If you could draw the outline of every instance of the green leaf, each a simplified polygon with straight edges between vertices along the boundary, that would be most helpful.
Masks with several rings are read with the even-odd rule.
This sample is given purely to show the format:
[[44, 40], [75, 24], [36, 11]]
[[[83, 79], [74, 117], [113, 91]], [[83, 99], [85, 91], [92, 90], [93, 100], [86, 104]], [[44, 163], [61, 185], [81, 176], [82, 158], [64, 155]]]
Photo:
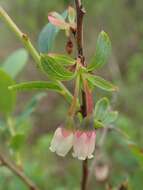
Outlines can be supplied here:
[[94, 119], [98, 121], [103, 121], [105, 117], [106, 113], [107, 114], [109, 106], [109, 100], [105, 97], [101, 99], [96, 103], [94, 113]]
[[105, 125], [101, 122], [97, 120], [94, 120], [94, 128], [96, 129], [105, 127], [103, 126]]
[[16, 99], [16, 92], [10, 91], [8, 90], [8, 86], [13, 85], [14, 85], [15, 82], [13, 80], [7, 73], [4, 73], [6, 72], [0, 69], [0, 112], [4, 114], [10, 114], [8, 113], [12, 112], [13, 109], [15, 105]]
[[54, 79], [64, 81], [73, 79], [75, 75], [76, 74], [68, 70], [61, 65], [57, 62], [51, 57], [47, 55], [42, 55], [41, 58], [41, 65], [46, 74], [52, 79]]
[[25, 139], [25, 135], [23, 133], [19, 133], [13, 136], [12, 137], [10, 143], [10, 147], [15, 151], [19, 150], [24, 143]]
[[76, 12], [74, 8], [70, 6], [68, 8], [68, 19], [70, 23], [74, 23], [75, 21], [76, 16]]
[[38, 105], [39, 101], [47, 95], [46, 93], [39, 93], [37, 94], [31, 98], [31, 99], [25, 107], [22, 113], [17, 117], [16, 122], [16, 126], [18, 126], [22, 123], [27, 119], [29, 118], [29, 117], [35, 110]]
[[18, 84], [12, 85], [8, 87], [9, 89], [10, 90], [21, 91], [38, 90], [49, 90], [54, 91], [59, 93], [63, 96], [64, 96], [66, 100], [70, 103], [71, 103], [73, 97], [72, 96], [68, 90], [63, 84], [56, 81], [47, 82], [45, 81], [34, 81], [30, 82], [25, 82]]
[[111, 42], [109, 36], [103, 31], [101, 32], [100, 33], [97, 40], [96, 47], [96, 51], [95, 56], [94, 56], [92, 61], [91, 62], [88, 66], [88, 70], [90, 71], [94, 71], [94, 70], [103, 66], [107, 61], [110, 55], [111, 51]]
[[50, 23], [48, 23], [42, 30], [39, 36], [38, 43], [39, 51], [43, 53], [45, 53], [51, 51], [52, 48], [55, 41], [55, 39], [59, 31], [59, 29], [55, 26]]
[[13, 85], [8, 87], [10, 91], [11, 90], [25, 91], [30, 90], [51, 90], [59, 92], [61, 91], [61, 89], [58, 84], [58, 83], [54, 81], [54, 82], [38, 81], [34, 81], [30, 82], [25, 82], [18, 84]]
[[[51, 51], [52, 48], [55, 41], [55, 39], [57, 35], [60, 30], [59, 28], [55, 26], [50, 23], [48, 23], [42, 30], [39, 35], [38, 42], [39, 51], [43, 53], [47, 53], [47, 52]], [[62, 15], [62, 16], [64, 19], [65, 20], [67, 16], [67, 11], [64, 11]]]
[[118, 89], [118, 87], [114, 85], [108, 81], [107, 81], [104, 79], [98, 76], [90, 75], [88, 73], [87, 78], [87, 79], [90, 83], [91, 84], [94, 86], [96, 86], [106, 91], [117, 91]]
[[104, 119], [103, 122], [105, 125], [108, 125], [115, 122], [118, 116], [118, 112], [116, 111], [111, 111], [112, 112], [108, 112], [108, 115], [107, 113]]
[[114, 122], [115, 122], [116, 118], [117, 120], [118, 112], [116, 111], [110, 111], [110, 107], [109, 100], [105, 97], [101, 99], [96, 103], [94, 113], [94, 120], [100, 122], [101, 122], [102, 125], [108, 125]]
[[51, 57], [57, 62], [62, 65], [67, 66], [74, 65], [75, 64], [75, 60], [70, 57], [66, 55], [57, 54], [51, 53], [49, 53], [48, 56]]
[[21, 49], [19, 50], [18, 50], [11, 54], [5, 61], [2, 66], [2, 69], [7, 73], [13, 78], [15, 78], [22, 70], [26, 64], [28, 60], [28, 54], [26, 50], [25, 49]]

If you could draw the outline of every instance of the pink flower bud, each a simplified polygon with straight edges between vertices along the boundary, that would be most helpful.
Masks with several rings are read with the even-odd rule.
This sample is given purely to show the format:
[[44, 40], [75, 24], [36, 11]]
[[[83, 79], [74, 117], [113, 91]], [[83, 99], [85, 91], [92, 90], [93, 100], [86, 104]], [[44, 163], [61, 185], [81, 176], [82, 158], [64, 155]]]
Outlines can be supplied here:
[[73, 143], [73, 132], [67, 129], [60, 127], [56, 129], [55, 133], [51, 142], [50, 150], [53, 152], [56, 152], [59, 156], [63, 156], [64, 157], [69, 151], [72, 147]]
[[94, 156], [92, 154], [94, 151], [95, 146], [96, 132], [94, 131], [77, 131], [77, 133], [76, 131], [74, 135], [73, 148], [74, 152], [73, 153], [73, 157], [77, 157], [80, 160], [84, 160], [88, 158], [90, 159]]

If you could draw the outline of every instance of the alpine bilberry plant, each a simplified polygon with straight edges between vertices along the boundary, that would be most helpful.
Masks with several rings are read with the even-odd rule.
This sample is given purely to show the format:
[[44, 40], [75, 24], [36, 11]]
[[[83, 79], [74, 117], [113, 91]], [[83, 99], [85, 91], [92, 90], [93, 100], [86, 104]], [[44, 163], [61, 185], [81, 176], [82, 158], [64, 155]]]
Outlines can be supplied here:
[[[117, 112], [110, 109], [109, 101], [105, 96], [95, 103], [93, 97], [93, 91], [97, 88], [110, 92], [117, 91], [118, 89], [115, 85], [94, 73], [106, 64], [111, 53], [111, 42], [108, 34], [103, 31], [100, 32], [97, 39], [95, 53], [91, 59], [92, 60], [87, 60], [84, 53], [83, 20], [86, 12], [80, 0], [75, 0], [75, 8], [70, 6], [61, 14], [54, 11], [49, 13], [48, 16], [49, 23], [44, 27], [39, 36], [38, 42], [39, 50], [37, 51], [32, 44], [28, 36], [19, 29], [1, 6], [0, 9], [0, 17], [16, 35], [33, 58], [38, 68], [44, 74], [48, 77], [47, 81], [29, 81], [17, 84], [13, 84], [9, 86], [9, 90], [12, 92], [19, 90], [33, 90], [37, 89], [41, 90], [51, 90], [63, 96], [69, 105], [65, 121], [56, 129], [50, 146], [50, 150], [57, 153], [60, 156], [66, 156], [72, 149], [72, 156], [83, 161], [81, 189], [83, 190], [87, 189], [88, 169], [88, 159], [94, 158], [94, 153], [96, 142], [96, 136], [99, 128], [104, 128], [114, 122], [117, 117]], [[67, 42], [65, 46], [66, 54], [58, 54], [53, 52], [53, 44], [60, 30], [64, 31]], [[23, 177], [23, 173], [9, 165], [5, 160], [0, 159], [13, 171], [33, 190], [39, 189], [29, 181]], [[74, 92], [72, 92], [65, 86], [64, 81], [73, 81], [74, 85]], [[75, 43], [77, 47], [73, 47]], [[74, 53], [76, 49], [76, 56]]]

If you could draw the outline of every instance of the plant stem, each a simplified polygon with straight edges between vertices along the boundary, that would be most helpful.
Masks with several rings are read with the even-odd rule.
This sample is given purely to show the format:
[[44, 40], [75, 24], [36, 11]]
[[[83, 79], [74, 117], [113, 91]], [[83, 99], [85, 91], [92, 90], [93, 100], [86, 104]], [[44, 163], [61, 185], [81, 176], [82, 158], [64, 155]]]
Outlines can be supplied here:
[[82, 168], [83, 174], [82, 172], [82, 177], [81, 190], [86, 190], [87, 189], [87, 185], [88, 173], [88, 161], [87, 158], [84, 162], [83, 160]]
[[70, 92], [66, 87], [64, 84], [59, 81], [57, 81], [63, 92], [60, 94], [64, 96], [64, 98], [66, 98], [69, 104], [72, 102], [73, 98], [72, 94]]
[[[16, 35], [22, 43], [27, 50], [31, 55], [35, 61], [39, 69], [40, 68], [42, 71], [40, 60], [40, 55], [34, 47], [31, 42], [28, 36], [21, 31], [9, 16], [4, 9], [0, 6], [0, 19], [2, 19], [7, 25]], [[1, 163], [11, 170], [14, 173], [22, 179], [24, 183], [28, 186], [30, 190], [38, 190], [38, 189], [32, 181], [20, 170], [10, 162], [6, 160], [4, 156], [0, 154], [0, 159]], [[72, 102], [73, 97], [72, 95], [66, 87], [59, 81], [60, 82], [58, 82], [60, 86], [66, 94], [68, 98], [68, 100], [71, 100]], [[14, 132], [12, 128], [10, 128], [11, 134], [14, 134]], [[65, 97], [65, 94], [64, 95]]]
[[75, 0], [76, 7], [77, 17], [77, 29], [76, 33], [78, 34], [76, 34], [77, 40], [77, 45], [78, 53], [78, 57], [82, 59], [83, 60], [81, 60], [84, 65], [83, 54], [83, 19], [85, 12], [85, 11], [81, 3], [81, 0]]
[[21, 178], [21, 179], [29, 188], [29, 190], [39, 190], [39, 189], [26, 175], [17, 167], [11, 162], [6, 159], [4, 155], [0, 153], [0, 159], [1, 165], [5, 166], [6, 167], [10, 170], [20, 178]]
[[[80, 60], [82, 65], [85, 66], [85, 59], [83, 53], [83, 19], [85, 12], [85, 11], [81, 3], [81, 0], [75, 0], [76, 7], [77, 19], [77, 24], [76, 37], [77, 45], [78, 57]], [[87, 159], [83, 161], [82, 166], [82, 175], [81, 186], [81, 190], [86, 190], [88, 175], [88, 163]], [[87, 113], [87, 112], [86, 95], [84, 91], [82, 91], [82, 103], [81, 110], [83, 117], [86, 117]]]
[[85, 93], [86, 103], [86, 115], [89, 116], [92, 114], [93, 110], [93, 101], [92, 92], [89, 87], [88, 84], [87, 80], [83, 78], [85, 77], [82, 76], [83, 84]]
[[[31, 55], [35, 61], [37, 65], [37, 66], [43, 73], [43, 69], [41, 67], [40, 59], [40, 55], [36, 49], [35, 49], [30, 40], [28, 36], [26, 35], [28, 34], [23, 33], [14, 22], [9, 16], [5, 10], [0, 6], [0, 19], [2, 19], [7, 25], [16, 35], [22, 43], [27, 50]], [[60, 86], [66, 94], [66, 95], [68, 98], [68, 100], [72, 100], [73, 99], [72, 95], [66, 87], [59, 81], [60, 82], [58, 82]], [[64, 95], [65, 97], [65, 94]]]
[[80, 76], [78, 75], [75, 82], [75, 88], [74, 95], [69, 111], [69, 116], [74, 116], [74, 115], [76, 111], [78, 100], [79, 90]]

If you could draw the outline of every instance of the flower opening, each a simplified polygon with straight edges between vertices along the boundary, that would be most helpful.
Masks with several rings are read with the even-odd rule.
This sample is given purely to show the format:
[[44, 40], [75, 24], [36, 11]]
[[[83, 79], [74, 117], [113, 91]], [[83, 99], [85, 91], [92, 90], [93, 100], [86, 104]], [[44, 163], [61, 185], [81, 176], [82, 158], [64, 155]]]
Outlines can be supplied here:
[[73, 156], [73, 157], [77, 157], [80, 160], [84, 160], [88, 158], [91, 159], [93, 157], [92, 153], [94, 152], [96, 136], [96, 132], [94, 131], [76, 131], [74, 135], [73, 146], [73, 151], [74, 149]]

